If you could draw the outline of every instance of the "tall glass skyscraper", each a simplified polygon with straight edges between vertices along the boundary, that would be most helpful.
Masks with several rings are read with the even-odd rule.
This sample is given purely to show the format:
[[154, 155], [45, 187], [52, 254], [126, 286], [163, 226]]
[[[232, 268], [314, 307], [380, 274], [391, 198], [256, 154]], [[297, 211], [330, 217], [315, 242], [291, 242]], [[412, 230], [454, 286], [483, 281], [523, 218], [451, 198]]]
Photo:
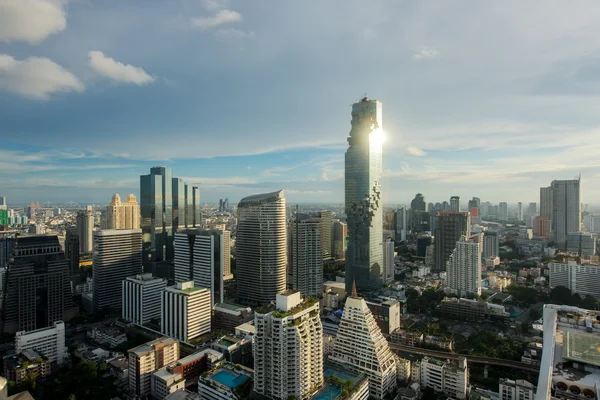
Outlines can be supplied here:
[[350, 136], [348, 140], [349, 146], [345, 158], [345, 211], [347, 216], [348, 234], [348, 246], [346, 254], [346, 289], [349, 294], [355, 281], [358, 290], [367, 291], [379, 288], [382, 283], [382, 268], [383, 264], [382, 235], [383, 213], [381, 193], [382, 165], [382, 144], [383, 140], [382, 123], [382, 103], [376, 100], [371, 100], [365, 97], [360, 102], [353, 104]]

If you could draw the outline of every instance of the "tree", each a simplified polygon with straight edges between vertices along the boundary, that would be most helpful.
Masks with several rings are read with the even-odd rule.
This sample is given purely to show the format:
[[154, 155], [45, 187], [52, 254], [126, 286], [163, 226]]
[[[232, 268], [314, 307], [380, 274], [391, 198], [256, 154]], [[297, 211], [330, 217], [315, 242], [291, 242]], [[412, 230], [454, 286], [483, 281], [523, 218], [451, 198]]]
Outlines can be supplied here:
[[436, 400], [437, 398], [437, 397], [434, 390], [432, 388], [428, 387], [426, 388], [425, 388], [421, 391], [423, 395], [422, 399], [425, 400]]

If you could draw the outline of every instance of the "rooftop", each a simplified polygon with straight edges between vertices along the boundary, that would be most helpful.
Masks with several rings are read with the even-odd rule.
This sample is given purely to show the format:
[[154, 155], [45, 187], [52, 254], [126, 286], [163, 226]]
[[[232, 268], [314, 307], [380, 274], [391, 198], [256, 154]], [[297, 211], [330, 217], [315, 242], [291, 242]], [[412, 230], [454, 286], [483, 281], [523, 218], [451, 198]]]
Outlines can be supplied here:
[[215, 370], [211, 371], [206, 378], [206, 379], [214, 381], [233, 390], [244, 384], [252, 379], [252, 374], [251, 370], [228, 363], [222, 365]]
[[244, 198], [239, 202], [238, 207], [249, 207], [256, 206], [276, 201], [284, 198], [284, 191], [282, 188], [281, 190], [274, 192], [260, 194], [249, 196]]

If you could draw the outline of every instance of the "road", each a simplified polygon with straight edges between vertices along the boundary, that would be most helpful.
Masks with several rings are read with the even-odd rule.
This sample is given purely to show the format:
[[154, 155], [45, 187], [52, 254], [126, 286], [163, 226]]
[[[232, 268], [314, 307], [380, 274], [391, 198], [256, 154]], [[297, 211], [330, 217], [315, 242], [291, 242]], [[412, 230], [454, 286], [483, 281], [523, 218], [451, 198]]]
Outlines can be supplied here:
[[516, 361], [469, 355], [464, 355], [440, 351], [421, 348], [402, 345], [390, 342], [389, 345], [392, 350], [396, 352], [410, 353], [444, 359], [456, 359], [459, 357], [465, 357], [469, 363], [492, 365], [513, 368], [529, 372], [539, 373], [539, 366], [534, 366]]

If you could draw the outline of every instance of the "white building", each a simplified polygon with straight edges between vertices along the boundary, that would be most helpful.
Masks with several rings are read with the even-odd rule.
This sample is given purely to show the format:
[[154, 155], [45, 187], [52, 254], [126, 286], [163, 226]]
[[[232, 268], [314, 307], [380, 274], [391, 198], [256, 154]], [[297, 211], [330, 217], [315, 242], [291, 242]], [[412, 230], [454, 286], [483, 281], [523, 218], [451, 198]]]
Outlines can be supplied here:
[[198, 390], [201, 399], [210, 400], [240, 400], [246, 397], [251, 390], [252, 386], [252, 371], [241, 366], [228, 363], [224, 363], [216, 369], [211, 371], [206, 375], [200, 376], [198, 384]]
[[481, 296], [481, 261], [480, 244], [469, 238], [462, 236], [460, 240], [456, 243], [456, 248], [450, 256], [446, 266], [447, 276], [447, 286], [450, 291], [460, 296], [474, 295]]
[[422, 387], [432, 389], [436, 392], [441, 393], [452, 398], [461, 400], [467, 398], [469, 392], [467, 360], [462, 357], [455, 361], [442, 361], [424, 356], [420, 363], [420, 383]]
[[127, 321], [130, 321], [138, 325], [143, 325], [149, 322], [153, 319], [159, 319], [161, 315], [161, 296], [162, 292], [166, 287], [166, 280], [154, 277], [149, 273], [126, 278], [122, 283], [122, 318]]
[[179, 282], [174, 286], [165, 288], [162, 293], [161, 310], [161, 328], [164, 335], [170, 336], [185, 342], [211, 332], [211, 314], [210, 291], [205, 288], [195, 287], [193, 281], [188, 282]]
[[172, 372], [167, 369], [167, 367], [163, 367], [152, 374], [151, 379], [151, 394], [153, 399], [158, 400], [162, 400], [169, 395], [179, 390], [185, 389], [185, 383], [186, 381], [180, 373]]
[[137, 396], [141, 398], [151, 394], [152, 373], [165, 366], [178, 360], [179, 358], [179, 342], [171, 338], [165, 338], [163, 337], [139, 346], [129, 350], [129, 370], [128, 374], [129, 380], [129, 392], [132, 397]]
[[92, 253], [93, 240], [94, 218], [92, 206], [86, 206], [86, 209], [78, 212], [76, 218], [76, 226], [79, 238], [80, 249], [80, 253]]
[[65, 324], [61, 321], [57, 321], [50, 327], [40, 329], [28, 332], [24, 331], [16, 332], [15, 337], [15, 350], [17, 354], [27, 350], [33, 350], [43, 355], [51, 361], [61, 365], [68, 356], [68, 351], [65, 344]]
[[318, 297], [321, 293], [321, 289], [323, 282], [323, 257], [322, 246], [323, 242], [321, 238], [323, 221], [319, 218], [308, 215], [310, 214], [298, 213], [290, 227], [290, 256], [292, 275], [292, 288], [300, 292], [302, 296], [311, 296]]
[[499, 381], [499, 390], [500, 400], [533, 400], [535, 393], [535, 388], [532, 383], [525, 380], [518, 380], [502, 379], [502, 377]]
[[388, 237], [383, 243], [383, 275], [384, 283], [389, 283], [394, 281], [395, 273], [394, 265], [395, 251], [395, 243], [392, 239]]
[[323, 383], [323, 331], [320, 317], [318, 300], [303, 300], [300, 293], [296, 291], [288, 291], [276, 296], [276, 309], [255, 309], [255, 333], [253, 345], [254, 365], [254, 391], [264, 396], [278, 400], [285, 400], [292, 396], [298, 399], [305, 399], [314, 393]]
[[600, 266], [596, 265], [580, 265], [573, 261], [569, 261], [565, 263], [550, 262], [548, 265], [549, 269], [549, 284], [552, 289], [558, 286], [563, 286], [569, 289], [573, 294], [577, 293], [581, 296], [590, 295], [597, 299], [600, 298]]
[[375, 398], [381, 399], [396, 388], [396, 366], [394, 358], [386, 340], [383, 335], [364, 299], [357, 296], [354, 288], [352, 295], [347, 298], [339, 329], [334, 344], [334, 349], [328, 360], [358, 373], [364, 373], [369, 379], [369, 385], [370, 395]]

